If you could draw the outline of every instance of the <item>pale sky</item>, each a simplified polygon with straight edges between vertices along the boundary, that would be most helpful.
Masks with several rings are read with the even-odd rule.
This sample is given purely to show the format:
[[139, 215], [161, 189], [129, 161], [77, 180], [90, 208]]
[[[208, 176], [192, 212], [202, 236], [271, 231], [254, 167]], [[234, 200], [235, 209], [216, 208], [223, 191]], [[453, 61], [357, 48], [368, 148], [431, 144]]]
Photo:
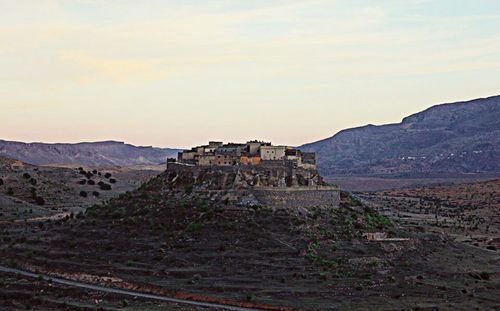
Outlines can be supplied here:
[[278, 144], [297, 145], [328, 137], [345, 128], [363, 125], [399, 122], [403, 117], [438, 103], [458, 101], [500, 94], [500, 0], [324, 0], [296, 1], [250, 0], [201, 1], [53, 0], [0, 0], [0, 139], [27, 141], [64, 142], [119, 140], [139, 145], [186, 147], [203, 143], [209, 140], [240, 141], [263, 139]]

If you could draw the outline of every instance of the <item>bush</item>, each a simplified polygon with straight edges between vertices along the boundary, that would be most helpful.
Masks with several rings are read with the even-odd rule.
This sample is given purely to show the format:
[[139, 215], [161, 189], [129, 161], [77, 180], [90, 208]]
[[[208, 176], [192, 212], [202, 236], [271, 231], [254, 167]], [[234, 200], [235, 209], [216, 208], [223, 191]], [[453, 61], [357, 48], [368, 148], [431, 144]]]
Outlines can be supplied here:
[[385, 216], [372, 211], [370, 211], [364, 216], [364, 220], [366, 224], [369, 229], [375, 229], [373, 228], [382, 229], [387, 228], [392, 226], [391, 221]]
[[86, 191], [80, 191], [80, 196], [86, 198], [88, 195]]
[[203, 223], [195, 221], [193, 221], [188, 224], [185, 230], [189, 232], [191, 232], [200, 231], [203, 227], [204, 226]]
[[109, 181], [110, 183], [115, 184], [116, 183], [116, 179], [112, 178], [110, 178]]
[[33, 186], [37, 185], [37, 180], [33, 178], [32, 179], [31, 177], [30, 182]]
[[86, 182], [90, 185], [95, 185], [95, 181], [94, 181], [90, 179]]
[[0, 178], [0, 186], [4, 185], [4, 180]]
[[100, 194], [98, 193], [100, 192], [94, 191], [93, 190], [92, 195], [95, 197], [99, 197]]
[[86, 174], [86, 178], [89, 179], [91, 179], [93, 176], [92, 172], [87, 172]]
[[31, 177], [29, 173], [24, 173], [23, 176], [25, 179], [30, 179]]
[[94, 175], [97, 174], [97, 170], [94, 169], [92, 172]]
[[35, 199], [35, 203], [38, 205], [42, 206], [45, 204], [45, 200], [42, 197], [38, 196]]
[[84, 179], [78, 182], [80, 185], [85, 185], [87, 182], [88, 181]]
[[105, 191], [112, 190], [112, 189], [111, 185], [104, 183], [100, 185], [100, 189]]
[[10, 196], [13, 196], [14, 194], [14, 192], [12, 188], [10, 186], [7, 190], [6, 194]]
[[109, 178], [112, 176], [110, 173], [105, 173], [104, 177], [108, 179]]

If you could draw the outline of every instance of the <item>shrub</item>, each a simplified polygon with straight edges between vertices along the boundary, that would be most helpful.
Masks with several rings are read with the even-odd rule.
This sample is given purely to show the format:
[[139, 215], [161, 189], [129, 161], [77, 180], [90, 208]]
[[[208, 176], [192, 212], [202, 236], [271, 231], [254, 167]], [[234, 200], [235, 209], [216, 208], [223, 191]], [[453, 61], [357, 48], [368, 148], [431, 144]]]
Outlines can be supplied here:
[[97, 174], [97, 170], [94, 169], [92, 172], [94, 175]]
[[193, 232], [201, 230], [203, 227], [203, 223], [195, 221], [194, 221], [190, 223], [189, 223], [185, 230], [189, 232]]
[[37, 180], [33, 178], [32, 179], [31, 177], [30, 182], [33, 186], [37, 185]]
[[375, 212], [370, 212], [372, 213], [367, 213], [364, 218], [366, 224], [369, 229], [375, 229], [373, 228], [381, 229], [386, 228], [392, 226], [391, 222], [386, 216], [382, 215], [379, 214]]
[[95, 185], [95, 181], [90, 179], [86, 182], [90, 185]]
[[38, 196], [35, 199], [35, 203], [38, 205], [42, 206], [45, 204], [45, 200], [42, 197]]
[[86, 174], [86, 178], [89, 179], [91, 179], [93, 176], [92, 172], [87, 172]]
[[29, 173], [24, 173], [23, 176], [25, 179], [30, 179], [31, 177]]
[[86, 191], [80, 191], [80, 196], [86, 198], [88, 194], [87, 193]]
[[104, 183], [100, 185], [100, 189], [106, 191], [110, 190], [112, 189], [111, 185]]
[[110, 183], [115, 184], [116, 183], [116, 179], [112, 178], [110, 178], [109, 181]]
[[78, 168], [79, 171], [83, 171], [83, 168], [81, 167]]
[[93, 190], [92, 195], [95, 197], [99, 197], [100, 194], [98, 193], [100, 192], [94, 191]]
[[105, 173], [104, 177], [108, 179], [109, 178], [112, 176], [110, 173]]
[[82, 185], [85, 185], [87, 182], [87, 180], [83, 179], [84, 180], [80, 180], [78, 183]]
[[4, 180], [0, 178], [0, 186], [4, 185]]
[[13, 196], [14, 194], [14, 192], [12, 188], [10, 186], [7, 190], [6, 194], [10, 196]]

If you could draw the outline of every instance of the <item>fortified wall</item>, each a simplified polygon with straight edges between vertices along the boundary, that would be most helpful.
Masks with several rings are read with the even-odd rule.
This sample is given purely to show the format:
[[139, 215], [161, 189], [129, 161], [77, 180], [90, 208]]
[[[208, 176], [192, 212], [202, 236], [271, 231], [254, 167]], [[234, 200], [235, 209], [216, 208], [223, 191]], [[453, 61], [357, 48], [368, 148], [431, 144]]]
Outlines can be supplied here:
[[339, 206], [340, 197], [338, 188], [326, 186], [321, 177], [315, 169], [307, 169], [288, 165], [283, 161], [266, 161], [257, 166], [206, 166], [190, 165], [179, 163], [168, 163], [165, 175], [167, 184], [171, 190], [181, 193], [189, 192], [198, 196], [208, 198], [212, 201], [223, 201], [238, 205], [249, 205], [275, 207], [288, 207], [292, 208], [309, 207], [335, 208]]

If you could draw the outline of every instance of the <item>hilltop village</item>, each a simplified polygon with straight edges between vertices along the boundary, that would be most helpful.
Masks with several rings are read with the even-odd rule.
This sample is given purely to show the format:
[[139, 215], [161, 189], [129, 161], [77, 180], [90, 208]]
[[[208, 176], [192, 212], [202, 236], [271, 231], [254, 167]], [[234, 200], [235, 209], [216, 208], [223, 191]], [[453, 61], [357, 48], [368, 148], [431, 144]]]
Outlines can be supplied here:
[[274, 207], [286, 206], [290, 207], [311, 206], [335, 208], [339, 202], [339, 189], [327, 185], [317, 171], [315, 153], [304, 152], [289, 146], [275, 146], [270, 143], [253, 140], [246, 143], [227, 143], [211, 141], [206, 145], [195, 147], [178, 153], [178, 158], [167, 161], [166, 182], [170, 190], [181, 196], [190, 195], [208, 199], [213, 202], [224, 202], [236, 205], [250, 205]]
[[316, 162], [315, 153], [303, 152], [290, 146], [274, 146], [270, 143], [253, 140], [246, 143], [227, 143], [211, 141], [206, 145], [194, 147], [189, 150], [179, 152], [177, 160], [178, 163], [201, 166], [231, 166], [246, 165], [257, 166], [265, 164], [284, 165], [297, 167], [305, 169], [316, 170]]

